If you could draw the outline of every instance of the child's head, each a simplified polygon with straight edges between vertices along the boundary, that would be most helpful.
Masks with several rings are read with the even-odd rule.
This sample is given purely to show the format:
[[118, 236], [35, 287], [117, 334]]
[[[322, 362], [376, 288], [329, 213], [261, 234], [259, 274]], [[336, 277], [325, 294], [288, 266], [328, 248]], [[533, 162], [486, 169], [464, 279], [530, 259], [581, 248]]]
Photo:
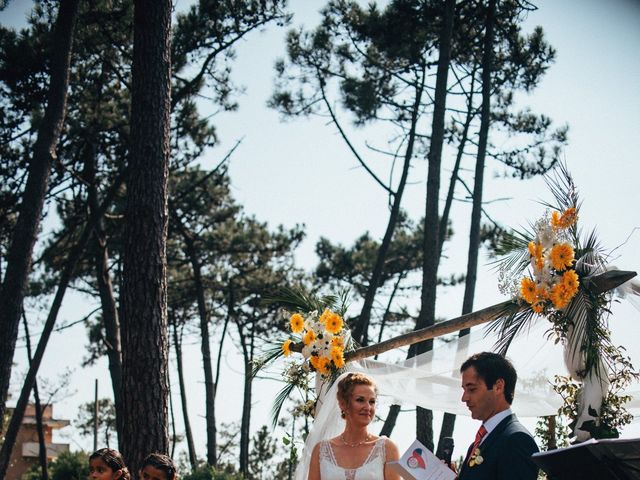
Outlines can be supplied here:
[[177, 480], [176, 467], [171, 458], [165, 455], [157, 453], [151, 453], [143, 461], [139, 473], [140, 480]]
[[89, 458], [89, 467], [90, 479], [95, 480], [130, 480], [130, 475], [128, 470], [120, 453], [116, 450], [108, 448], [103, 448], [94, 452]]

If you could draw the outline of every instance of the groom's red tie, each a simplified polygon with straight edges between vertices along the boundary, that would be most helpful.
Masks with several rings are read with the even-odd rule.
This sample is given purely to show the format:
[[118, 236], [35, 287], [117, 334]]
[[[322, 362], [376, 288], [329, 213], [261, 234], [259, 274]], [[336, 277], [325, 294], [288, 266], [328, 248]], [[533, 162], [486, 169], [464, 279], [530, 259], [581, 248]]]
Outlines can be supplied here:
[[476, 449], [478, 448], [483, 438], [487, 433], [487, 431], [483, 424], [481, 425], [476, 434], [474, 443], [470, 450], [468, 455], [467, 462], [468, 463]]

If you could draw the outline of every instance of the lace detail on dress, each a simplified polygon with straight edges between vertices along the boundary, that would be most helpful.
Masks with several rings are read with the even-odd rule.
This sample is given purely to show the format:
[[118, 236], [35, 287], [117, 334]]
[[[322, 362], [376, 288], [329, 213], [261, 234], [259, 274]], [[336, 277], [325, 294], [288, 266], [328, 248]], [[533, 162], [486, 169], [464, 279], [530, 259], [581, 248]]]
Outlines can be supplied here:
[[357, 468], [349, 469], [344, 468], [338, 465], [333, 450], [329, 441], [321, 441], [320, 446], [319, 455], [321, 475], [321, 480], [380, 480], [384, 475], [385, 451], [385, 441], [386, 437], [380, 437], [374, 444], [362, 465]]

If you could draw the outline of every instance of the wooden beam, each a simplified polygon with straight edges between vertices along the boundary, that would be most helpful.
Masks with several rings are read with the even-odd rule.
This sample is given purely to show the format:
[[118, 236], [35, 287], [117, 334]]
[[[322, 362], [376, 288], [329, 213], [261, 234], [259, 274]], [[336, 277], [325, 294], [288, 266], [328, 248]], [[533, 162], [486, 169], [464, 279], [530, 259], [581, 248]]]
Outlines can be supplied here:
[[477, 311], [418, 330], [412, 331], [376, 344], [360, 348], [350, 352], [345, 352], [345, 361], [352, 361], [373, 356], [394, 349], [431, 339], [488, 322], [530, 307], [525, 304], [520, 305], [510, 300]]
[[[513, 301], [509, 300], [453, 319], [441, 322], [423, 329], [412, 331], [387, 340], [380, 343], [364, 347], [345, 353], [345, 361], [353, 361], [373, 356], [391, 350], [434, 338], [495, 320], [515, 313], [530, 307], [525, 302], [519, 304]], [[588, 277], [583, 279], [587, 287], [597, 294], [613, 289], [636, 276], [636, 272], [630, 271], [611, 270], [600, 274]], [[301, 352], [304, 345], [300, 342], [291, 346], [292, 351]]]

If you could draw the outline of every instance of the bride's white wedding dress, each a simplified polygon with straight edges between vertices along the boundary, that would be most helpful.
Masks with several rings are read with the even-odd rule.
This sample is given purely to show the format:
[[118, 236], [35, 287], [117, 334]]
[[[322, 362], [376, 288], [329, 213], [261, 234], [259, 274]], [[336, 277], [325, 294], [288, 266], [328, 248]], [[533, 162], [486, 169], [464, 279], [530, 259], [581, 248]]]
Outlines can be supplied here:
[[340, 467], [337, 463], [330, 441], [321, 441], [320, 446], [319, 454], [320, 466], [321, 480], [380, 480], [384, 478], [385, 450], [385, 443], [386, 437], [380, 437], [375, 443], [363, 464], [357, 468], [353, 469], [347, 469]]

